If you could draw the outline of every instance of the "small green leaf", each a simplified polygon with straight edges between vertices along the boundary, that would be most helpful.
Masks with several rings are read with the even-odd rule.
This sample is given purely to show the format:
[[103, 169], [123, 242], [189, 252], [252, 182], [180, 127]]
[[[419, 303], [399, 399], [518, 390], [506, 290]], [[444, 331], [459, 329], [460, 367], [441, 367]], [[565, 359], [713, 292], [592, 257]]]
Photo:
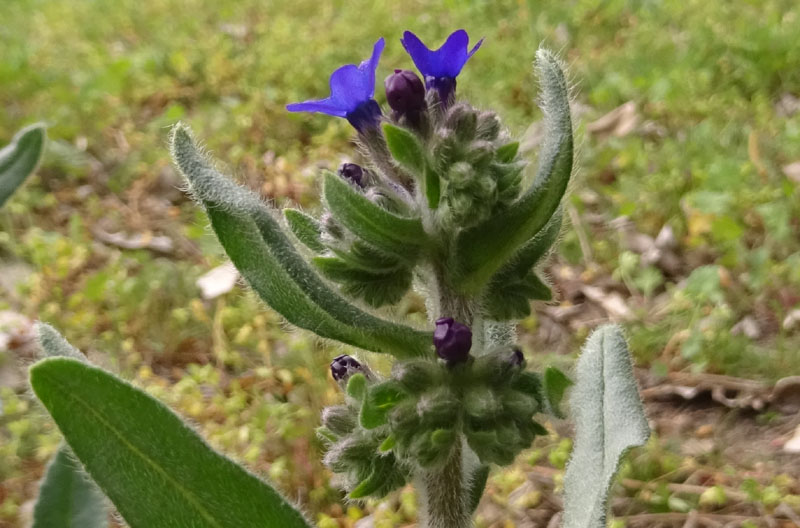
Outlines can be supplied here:
[[517, 155], [519, 148], [519, 142], [511, 142], [502, 146], [496, 150], [496, 159], [502, 163], [511, 163]]
[[379, 251], [360, 240], [354, 240], [346, 250], [335, 247], [329, 247], [328, 249], [341, 259], [346, 262], [351, 266], [369, 272], [385, 273], [397, 271], [399, 268], [407, 267], [406, 263], [395, 257]]
[[360, 419], [361, 426], [367, 429], [372, 429], [386, 423], [388, 418], [388, 413], [399, 403], [405, 399], [407, 395], [400, 385], [392, 380], [389, 380], [369, 386], [361, 408]]
[[353, 267], [348, 263], [337, 257], [316, 257], [311, 260], [325, 277], [341, 285], [342, 292], [352, 298], [361, 299], [371, 306], [378, 307], [399, 302], [410, 288], [412, 280], [412, 273], [410, 269], [402, 267], [391, 271], [376, 273]]
[[177, 165], [189, 182], [192, 194], [203, 206], [222, 245], [234, 264], [256, 293], [270, 306], [294, 325], [314, 332], [320, 336], [376, 352], [387, 352], [402, 357], [429, 354], [432, 347], [431, 333], [422, 331], [381, 319], [358, 308], [333, 291], [299, 254], [277, 221], [272, 210], [251, 192], [237, 185], [214, 170], [209, 160], [198, 151], [188, 128], [180, 124], [174, 127], [172, 135], [172, 154]]
[[554, 367], [550, 366], [544, 371], [543, 381], [544, 391], [547, 404], [551, 413], [558, 418], [564, 418], [564, 414], [560, 408], [566, 389], [570, 387], [573, 383], [566, 374]]
[[437, 209], [441, 196], [441, 186], [440, 177], [437, 171], [427, 165], [424, 171], [424, 182], [426, 199], [430, 209]]
[[605, 528], [609, 491], [622, 457], [631, 447], [643, 445], [648, 439], [650, 432], [638, 392], [629, 352], [620, 327], [608, 325], [597, 329], [587, 341], [577, 365], [577, 382], [571, 396], [571, 406], [575, 419], [575, 439], [572, 457], [566, 469], [564, 485], [565, 495], [564, 528]]
[[468, 508], [471, 514], [477, 509], [483, 494], [488, 477], [490, 469], [489, 465], [479, 465], [472, 473], [468, 482], [469, 490], [468, 495], [469, 501]]
[[263, 481], [213, 450], [171, 411], [152, 397], [102, 370], [70, 358], [55, 357], [42, 360], [30, 368], [30, 381], [34, 392], [53, 418], [73, 451], [94, 480], [114, 504], [131, 528], [168, 528], [178, 526], [191, 526], [199, 528], [239, 528], [247, 526], [275, 526], [305, 528], [310, 526], [298, 511], [277, 492]]
[[424, 150], [421, 144], [412, 132], [400, 127], [386, 123], [383, 127], [387, 145], [392, 156], [396, 160], [405, 168], [418, 175], [423, 175], [426, 165], [426, 159]]
[[320, 253], [324, 251], [325, 247], [320, 240], [321, 234], [321, 228], [316, 219], [298, 210], [287, 208], [282, 211], [287, 221], [287, 225], [300, 242], [312, 251], [316, 253]]
[[78, 350], [65, 340], [61, 334], [50, 325], [46, 323], [38, 322], [35, 326], [35, 330], [43, 357], [68, 357], [82, 361], [87, 361], [86, 357]]
[[537, 265], [548, 252], [556, 241], [561, 230], [563, 214], [561, 209], [559, 208], [548, 222], [544, 229], [541, 230], [515, 254], [508, 264], [506, 264], [500, 269], [492, 280], [506, 280], [511, 277], [521, 278]]
[[396, 437], [393, 435], [389, 435], [381, 444], [379, 447], [379, 452], [387, 452], [393, 449], [396, 444]]
[[411, 262], [416, 260], [417, 251], [425, 242], [427, 238], [420, 219], [397, 216], [374, 203], [348, 183], [334, 174], [329, 172], [325, 174], [323, 194], [329, 209], [333, 216], [352, 232], [374, 247]]
[[346, 391], [349, 396], [358, 400], [363, 400], [367, 389], [367, 379], [362, 373], [356, 373], [351, 376], [347, 382]]
[[0, 150], [0, 208], [4, 204], [29, 175], [35, 170], [41, 158], [46, 139], [45, 126], [41, 124], [34, 124], [19, 131], [8, 145]]
[[109, 523], [104, 496], [84, 472], [80, 465], [74, 458], [68, 447], [62, 445], [49, 465], [45, 476], [40, 486], [39, 493], [34, 509], [32, 528], [107, 528]]
[[373, 461], [373, 468], [369, 476], [357, 485], [349, 494], [349, 498], [354, 499], [362, 498], [372, 495], [380, 497], [404, 483], [405, 479], [402, 473], [398, 470], [395, 457], [391, 453], [384, 456], [378, 457]]
[[573, 150], [573, 141], [567, 85], [558, 61], [550, 52], [540, 49], [537, 53], [537, 69], [541, 80], [546, 139], [539, 156], [539, 166], [535, 180], [529, 189], [518, 199], [507, 208], [482, 223], [459, 234], [451, 263], [456, 275], [451, 282], [463, 293], [472, 294], [478, 292], [503, 265], [528, 241], [544, 228], [556, 211], [565, 192], [572, 172]]

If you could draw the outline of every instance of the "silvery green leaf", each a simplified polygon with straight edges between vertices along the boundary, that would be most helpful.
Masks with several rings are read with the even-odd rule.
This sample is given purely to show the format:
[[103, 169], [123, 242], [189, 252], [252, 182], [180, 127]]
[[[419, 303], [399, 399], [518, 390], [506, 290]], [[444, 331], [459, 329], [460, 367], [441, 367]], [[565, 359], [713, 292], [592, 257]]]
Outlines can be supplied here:
[[639, 394], [628, 349], [621, 328], [608, 324], [596, 330], [587, 340], [577, 364], [577, 381], [570, 398], [570, 408], [574, 416], [576, 433], [573, 452], [565, 474], [565, 495], [564, 528], [605, 528], [610, 488], [622, 457], [632, 447], [643, 445], [649, 437], [650, 431]]
[[567, 84], [558, 60], [551, 52], [540, 48], [536, 55], [536, 68], [542, 85], [542, 107], [545, 117], [545, 140], [539, 156], [539, 165], [536, 177], [530, 188], [506, 209], [482, 223], [464, 231], [457, 237], [457, 247], [452, 264], [456, 274], [452, 283], [464, 293], [477, 293], [503, 265], [527, 242], [543, 229], [555, 213], [565, 192], [572, 172], [573, 152], [573, 141]]
[[219, 174], [204, 155], [198, 150], [188, 128], [180, 124], [174, 127], [172, 135], [172, 152], [174, 160], [190, 184], [190, 189], [196, 200], [205, 208], [212, 226], [228, 256], [255, 292], [270, 306], [294, 325], [311, 331], [322, 337], [332, 339], [371, 351], [391, 353], [401, 358], [430, 353], [432, 346], [431, 333], [381, 319], [354, 306], [333, 290], [300, 255], [277, 221], [275, 212], [253, 193]]
[[34, 393], [54, 419], [70, 447], [90, 476], [108, 497], [131, 528], [167, 528], [181, 526], [204, 528], [239, 528], [247, 526], [278, 526], [290, 528], [309, 528], [302, 514], [267, 483], [213, 450], [190, 428], [165, 406], [144, 392], [100, 369], [74, 359], [63, 357], [48, 357], [30, 368], [30, 380]]
[[83, 470], [67, 446], [62, 445], [49, 465], [39, 490], [39, 494], [34, 508], [32, 528], [107, 528], [109, 523], [104, 496]]
[[0, 208], [24, 181], [36, 168], [41, 158], [46, 139], [45, 126], [41, 124], [34, 124], [19, 131], [8, 145], [0, 150]]

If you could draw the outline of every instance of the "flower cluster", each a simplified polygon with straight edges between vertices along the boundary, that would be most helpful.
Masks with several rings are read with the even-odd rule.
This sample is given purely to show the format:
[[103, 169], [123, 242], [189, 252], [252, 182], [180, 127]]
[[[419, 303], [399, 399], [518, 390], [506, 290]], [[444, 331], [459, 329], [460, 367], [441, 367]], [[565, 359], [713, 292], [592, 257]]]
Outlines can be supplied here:
[[[375, 43], [371, 57], [357, 65], [347, 64], [337, 69], [330, 76], [330, 95], [325, 99], [289, 104], [286, 108], [292, 112], [315, 112], [346, 118], [359, 133], [379, 125], [382, 114], [380, 107], [374, 99], [376, 69], [386, 41], [382, 38]], [[400, 41], [425, 79], [425, 89], [434, 91], [439, 100], [445, 105], [453, 100], [457, 77], [468, 60], [477, 50], [484, 40], [480, 41], [468, 52], [469, 38], [465, 30], [461, 29], [451, 34], [443, 45], [436, 50], [431, 50], [413, 33], [406, 31]], [[408, 116], [411, 120], [425, 108], [425, 91], [419, 78], [410, 70], [397, 70], [386, 79], [385, 86], [389, 106], [400, 116]]]
[[[347, 383], [347, 403], [325, 408], [320, 436], [330, 443], [325, 461], [353, 498], [383, 494], [405, 483], [414, 467], [434, 467], [448, 460], [460, 436], [464, 437], [470, 448], [483, 463], [508, 464], [539, 435], [547, 431], [532, 418], [545, 407], [539, 376], [525, 370], [525, 359], [517, 347], [499, 347], [477, 358], [470, 357], [471, 332], [469, 328], [448, 318], [438, 320], [434, 341], [440, 359], [439, 363], [424, 359], [395, 362], [388, 380], [364, 375], [365, 367], [350, 356], [338, 356], [331, 364], [332, 375], [338, 381]], [[371, 476], [379, 470], [382, 478], [376, 480]]]
[[[475, 279], [480, 285], [472, 291], [461, 290], [454, 272], [467, 273], [470, 264], [505, 251], [496, 241], [537, 215], [545, 222], [554, 215], [563, 188], [541, 184], [549, 196], [544, 209], [536, 209], [543, 197], [521, 195], [521, 182], [526, 163], [518, 157], [518, 142], [512, 141], [494, 112], [477, 109], [456, 96], [456, 78], [484, 41], [469, 46], [467, 31], [457, 30], [436, 50], [429, 49], [417, 36], [407, 30], [400, 41], [420, 73], [397, 68], [383, 82], [390, 111], [385, 114], [374, 97], [376, 70], [386, 41], [378, 39], [368, 60], [340, 67], [331, 74], [329, 97], [287, 105], [290, 111], [318, 112], [347, 119], [357, 131], [363, 162], [345, 163], [335, 172], [326, 172], [322, 189], [322, 214], [317, 219], [294, 209], [285, 213], [288, 227], [311, 254], [308, 260], [325, 279], [337, 285], [341, 294], [376, 309], [400, 303], [415, 281], [433, 284], [439, 298], [430, 304], [435, 327], [425, 350], [392, 350], [397, 359], [388, 377], [372, 372], [365, 363], [343, 354], [331, 362], [331, 374], [346, 394], [344, 403], [325, 409], [319, 434], [328, 444], [325, 462], [352, 498], [383, 495], [420, 473], [448, 464], [461, 449], [468, 449], [484, 464], [507, 464], [538, 435], [547, 432], [533, 417], [550, 406], [545, 405], [539, 375], [528, 371], [521, 350], [505, 341], [491, 341], [484, 328], [475, 329], [473, 317], [502, 322], [524, 312], [531, 298], [546, 299], [549, 289], [533, 270], [555, 240], [560, 224], [557, 220], [537, 226], [529, 225], [503, 243], [517, 248], [507, 252], [502, 263]], [[468, 237], [478, 234], [477, 245]]]

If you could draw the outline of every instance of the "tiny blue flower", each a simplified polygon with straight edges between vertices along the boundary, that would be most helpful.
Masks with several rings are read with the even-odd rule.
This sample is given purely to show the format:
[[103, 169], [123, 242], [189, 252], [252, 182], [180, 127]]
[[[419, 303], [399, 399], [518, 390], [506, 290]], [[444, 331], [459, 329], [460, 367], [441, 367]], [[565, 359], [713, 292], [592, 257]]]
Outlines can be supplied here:
[[375, 76], [379, 60], [385, 46], [385, 40], [381, 37], [375, 44], [370, 58], [362, 62], [357, 66], [353, 64], [344, 65], [333, 72], [330, 77], [330, 96], [321, 100], [311, 100], [299, 103], [288, 104], [286, 108], [291, 112], [317, 112], [338, 117], [345, 117], [359, 132], [363, 132], [366, 128], [378, 126], [381, 116], [381, 111], [379, 105], [373, 98], [375, 87]]
[[401, 42], [416, 66], [425, 79], [427, 88], [437, 90], [441, 101], [445, 104], [449, 102], [455, 90], [456, 78], [466, 63], [482, 44], [483, 38], [468, 52], [469, 37], [465, 30], [459, 29], [451, 34], [440, 48], [434, 51], [428, 48], [416, 35], [409, 31], [405, 31]]

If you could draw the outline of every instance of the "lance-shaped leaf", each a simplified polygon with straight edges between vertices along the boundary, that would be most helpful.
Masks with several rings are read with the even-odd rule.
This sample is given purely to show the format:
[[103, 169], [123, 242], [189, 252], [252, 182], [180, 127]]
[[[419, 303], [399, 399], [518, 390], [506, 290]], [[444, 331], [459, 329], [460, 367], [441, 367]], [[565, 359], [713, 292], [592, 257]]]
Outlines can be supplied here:
[[468, 483], [469, 490], [468, 495], [468, 509], [472, 514], [477, 508], [483, 495], [489, 474], [491, 468], [487, 465], [481, 465], [473, 470]]
[[284, 216], [290, 229], [300, 242], [314, 252], [319, 253], [323, 252], [325, 248], [321, 241], [321, 228], [318, 221], [312, 217], [298, 210], [288, 208], [283, 210]]
[[378, 307], [399, 302], [410, 288], [412, 280], [412, 273], [410, 269], [401, 267], [385, 272], [372, 272], [357, 268], [343, 259], [335, 257], [314, 257], [313, 262], [324, 276], [333, 281], [340, 284], [343, 292], [351, 298], [362, 299], [370, 306]]
[[283, 231], [272, 210], [252, 193], [219, 174], [197, 149], [187, 127], [178, 124], [173, 130], [172, 141], [173, 158], [189, 182], [193, 195], [205, 208], [212, 226], [228, 256], [249, 284], [264, 301], [294, 325], [312, 331], [320, 336], [376, 352], [389, 352], [399, 357], [429, 354], [432, 347], [432, 334], [381, 319], [351, 304], [331, 289], [301, 256]]
[[425, 170], [426, 160], [425, 152], [421, 144], [414, 134], [403, 128], [388, 123], [383, 126], [384, 134], [388, 148], [393, 158], [397, 161], [405, 168], [419, 176], [421, 176]]
[[97, 487], [85, 473], [68, 448], [62, 445], [49, 465], [39, 490], [39, 494], [34, 509], [32, 528], [107, 528], [109, 524], [104, 497]]
[[530, 314], [530, 300], [552, 300], [552, 293], [549, 286], [532, 270], [546, 254], [557, 238], [563, 217], [559, 208], [542, 230], [516, 253], [511, 261], [503, 266], [492, 278], [485, 291], [482, 306], [483, 313], [487, 318], [499, 321], [524, 318]]
[[572, 171], [573, 143], [567, 84], [557, 58], [548, 51], [541, 49], [536, 54], [536, 65], [542, 88], [542, 107], [545, 118], [545, 140], [539, 156], [539, 166], [535, 180], [526, 192], [506, 209], [483, 223], [464, 231], [458, 236], [456, 249], [452, 262], [456, 275], [452, 282], [453, 286], [466, 293], [477, 293], [498, 269], [502, 267], [520, 248], [544, 227], [556, 211], [565, 192]]
[[565, 497], [564, 528], [605, 528], [609, 490], [623, 455], [632, 447], [643, 445], [649, 437], [649, 429], [637, 388], [629, 352], [621, 328], [609, 325], [598, 329], [589, 337], [577, 364], [577, 381], [570, 399], [570, 407], [574, 415], [576, 433], [573, 453], [565, 474]]
[[8, 145], [0, 151], [0, 208], [14, 192], [35, 169], [41, 158], [45, 142], [45, 128], [43, 124], [34, 124], [19, 131]]
[[253, 526], [278, 526], [290, 528], [308, 528], [309, 524], [293, 506], [268, 484], [212, 449], [168, 408], [144, 392], [100, 369], [70, 358], [56, 357], [42, 360], [30, 368], [30, 379], [33, 390], [55, 421], [69, 445], [88, 473], [113, 503], [131, 528], [167, 528], [181, 526], [203, 528], [237, 528]]
[[374, 203], [344, 180], [329, 172], [325, 174], [323, 194], [328, 207], [333, 216], [352, 232], [374, 247], [404, 259], [413, 261], [417, 251], [427, 238], [420, 219], [403, 217], [394, 214]]

